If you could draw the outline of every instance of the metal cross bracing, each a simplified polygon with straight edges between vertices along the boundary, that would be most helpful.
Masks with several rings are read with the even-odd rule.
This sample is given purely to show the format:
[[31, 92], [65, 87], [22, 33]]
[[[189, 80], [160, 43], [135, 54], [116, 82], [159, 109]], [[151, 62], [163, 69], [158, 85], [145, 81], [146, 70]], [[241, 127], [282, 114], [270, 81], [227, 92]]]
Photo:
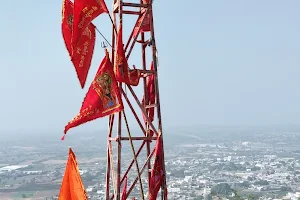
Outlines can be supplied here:
[[[140, 33], [133, 37], [134, 25], [132, 31], [128, 39], [123, 38], [124, 46], [126, 53], [126, 57], [130, 63], [131, 56], [134, 52], [135, 56], [140, 56], [142, 62], [139, 68], [142, 73], [142, 77], [138, 86], [134, 87], [120, 83], [120, 88], [125, 109], [122, 112], [109, 116], [109, 124], [107, 150], [106, 192], [106, 200], [120, 200], [123, 187], [127, 177], [127, 190], [126, 199], [133, 196], [137, 199], [148, 199], [148, 193], [154, 149], [155, 141], [159, 133], [163, 142], [162, 131], [162, 125], [159, 90], [157, 64], [157, 55], [155, 39], [152, 6], [152, 0], [135, 0], [137, 3], [125, 2], [121, 0], [114, 0], [113, 5], [113, 13], [112, 20], [113, 24], [112, 33], [112, 51], [113, 53], [116, 45], [117, 31], [121, 23], [127, 28], [125, 20], [127, 16], [135, 16], [137, 20], [145, 12], [149, 13], [150, 21], [150, 31], [145, 33]], [[144, 94], [145, 102], [147, 102], [146, 81], [148, 75], [154, 75], [155, 79], [155, 93], [156, 99], [155, 104], [149, 105], [143, 105], [141, 97], [139, 99], [136, 91], [138, 87], [142, 88]], [[134, 131], [130, 129], [130, 125], [134, 122], [128, 121], [128, 115], [133, 115], [139, 127], [139, 131]], [[146, 108], [155, 108], [155, 118], [152, 123], [146, 113]], [[164, 200], [166, 198], [164, 194], [166, 182], [165, 176], [163, 182], [161, 189], [161, 193], [158, 197]], [[129, 160], [127, 155], [126, 160], [122, 158], [128, 146], [131, 152], [131, 159]], [[165, 175], [164, 153], [162, 156], [163, 164], [163, 170]], [[154, 70], [150, 70], [150, 63], [153, 62]], [[140, 53], [132, 50], [137, 48], [141, 48]], [[143, 121], [142, 115], [143, 114], [147, 120]], [[114, 56], [111, 56], [112, 62], [114, 64]], [[138, 26], [138, 31], [141, 29]]]

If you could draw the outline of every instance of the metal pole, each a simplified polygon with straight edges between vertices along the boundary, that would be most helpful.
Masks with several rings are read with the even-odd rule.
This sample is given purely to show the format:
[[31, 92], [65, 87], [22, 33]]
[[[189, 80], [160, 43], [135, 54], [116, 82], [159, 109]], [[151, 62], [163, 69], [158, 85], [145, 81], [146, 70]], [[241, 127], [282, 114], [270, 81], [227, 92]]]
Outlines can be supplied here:
[[[141, 41], [142, 59], [143, 69], [144, 71], [147, 70], [146, 55], [146, 47], [144, 43], [145, 43], [145, 34], [143, 33], [141, 33]], [[148, 98], [147, 87], [147, 79], [144, 75], [143, 79], [144, 93], [144, 102], [145, 102], [143, 106], [145, 107], [146, 106], [146, 102], [148, 102]], [[147, 171], [148, 177], [148, 190], [150, 187], [150, 182], [151, 174], [150, 170], [151, 168], [151, 164], [149, 161], [147, 166], [148, 168], [148, 173]], [[147, 144], [147, 157], [149, 157], [150, 153], [150, 142], [148, 139]], [[149, 136], [149, 126], [147, 122], [145, 123], [146, 135]], [[140, 4], [143, 4], [143, 0], [140, 0]], [[143, 8], [140, 8], [140, 12], [142, 9]], [[147, 112], [147, 109], [146, 110]]]
[[[117, 141], [118, 143], [118, 152], [117, 169], [117, 193], [116, 200], [120, 200], [120, 191], [121, 183], [120, 185], [121, 169], [121, 141], [120, 139], [122, 135], [121, 122], [122, 124], [122, 113], [124, 111], [119, 112], [119, 120], [118, 131], [118, 135], [119, 141]], [[122, 0], [119, 0], [118, 3], [119, 11], [119, 15], [120, 25], [122, 22]], [[119, 87], [121, 90], [122, 86], [122, 83], [119, 83]], [[122, 30], [119, 31], [122, 32]]]
[[132, 140], [130, 131], [127, 120], [125, 113], [125, 111], [123, 112], [125, 123], [126, 123], [126, 127], [128, 132], [129, 139], [131, 146], [133, 154], [134, 159], [136, 166], [139, 180], [140, 186], [141, 198], [144, 200], [144, 194], [142, 182], [141, 178], [140, 173], [139, 165], [136, 157], [135, 152], [134, 146]]
[[107, 152], [107, 161], [106, 178], [106, 199], [108, 200], [110, 195], [110, 165], [111, 165], [110, 160], [111, 159], [110, 156], [111, 156], [109, 148], [111, 141], [108, 139], [111, 137], [113, 125], [114, 119], [114, 115], [110, 115], [109, 118], [109, 130], [108, 135]]
[[[145, 98], [145, 103], [142, 105], [140, 100], [131, 86], [127, 85], [128, 88], [134, 100], [133, 101], [137, 103], [139, 109], [136, 112], [133, 107], [132, 102], [124, 91], [121, 84], [119, 84], [119, 88], [131, 111], [139, 125], [141, 132], [143, 132], [143, 136], [132, 137], [129, 133], [129, 137], [122, 136], [122, 124], [123, 122], [122, 117], [124, 117], [125, 124], [127, 121], [126, 115], [122, 116], [122, 112], [118, 113], [118, 125], [117, 134], [114, 139], [110, 133], [108, 141], [107, 167], [107, 176], [106, 200], [120, 200], [121, 196], [120, 192], [121, 190], [120, 186], [124, 181], [124, 179], [132, 169], [133, 164], [137, 162], [140, 153], [144, 148], [147, 153], [147, 158], [144, 162], [143, 168], [141, 170], [137, 164], [137, 175], [135, 180], [127, 192], [127, 198], [140, 179], [140, 185], [142, 188], [141, 179], [141, 175], [145, 169], [147, 169], [148, 177], [148, 182], [150, 182], [151, 174], [150, 170], [151, 166], [150, 162], [154, 152], [151, 148], [150, 141], [155, 140], [159, 132], [162, 132], [162, 124], [160, 102], [159, 88], [158, 84], [157, 67], [156, 48], [154, 32], [152, 6], [152, 2], [144, 5], [142, 0], [135, 0], [140, 3], [127, 3], [122, 0], [114, 0], [113, 5], [112, 20], [113, 24], [112, 33], [112, 48], [115, 49], [117, 36], [116, 29], [118, 29], [117, 24], [117, 14], [118, 14], [120, 24], [124, 22], [123, 15], [140, 15], [142, 11], [130, 11], [126, 10], [127, 7], [134, 8], [145, 8], [146, 12], [149, 12], [150, 16], [150, 30], [151, 39], [145, 37], [149, 34], [140, 33], [141, 37], [137, 41], [137, 37], [133, 37], [133, 29], [128, 39], [125, 43], [127, 52], [127, 60], [134, 51], [132, 51], [136, 43], [141, 43], [142, 63], [140, 69], [143, 75], [143, 87]], [[148, 108], [152, 106], [146, 105], [149, 98], [147, 94], [146, 87], [147, 79], [144, 75], [153, 75], [155, 76], [155, 87], [156, 99], [155, 108], [157, 113], [155, 123], [151, 122], [147, 114]], [[133, 146], [133, 140], [142, 140], [142, 144], [136, 153], [133, 148], [133, 158], [128, 167], [124, 168], [121, 164], [121, 145], [126, 145], [128, 140]], [[152, 57], [149, 61], [153, 60], [154, 70], [147, 70], [146, 50], [148, 44], [152, 44]], [[113, 161], [112, 146], [112, 140], [117, 141], [117, 169], [115, 174], [114, 168], [116, 163]], [[164, 177], [162, 189], [162, 199], [166, 199], [164, 194], [166, 182], [165, 177]], [[142, 112], [146, 119], [145, 123], [140, 120], [137, 112]], [[111, 181], [113, 184], [114, 193], [109, 196], [109, 188]], [[163, 167], [164, 174], [165, 174], [164, 155], [162, 155]], [[149, 129], [152, 129], [155, 135], [151, 136], [149, 134]], [[108, 177], [109, 171], [112, 173], [112, 178]], [[111, 58], [113, 64], [115, 59], [114, 55]], [[127, 130], [130, 133], [128, 124]], [[116, 53], [112, 49], [112, 54]], [[137, 29], [141, 29], [140, 25]], [[123, 168], [123, 174], [121, 174]]]
[[162, 194], [161, 199], [164, 200], [165, 198], [164, 192], [165, 194], [166, 176], [165, 165], [164, 156], [163, 135], [161, 114], [160, 99], [159, 91], [158, 76], [157, 63], [156, 50], [156, 46], [154, 30], [154, 25], [153, 16], [152, 3], [148, 6], [150, 6], [150, 25], [152, 44], [152, 55], [154, 67], [155, 72], [156, 70], [155, 81], [156, 100], [157, 108], [158, 127], [158, 128], [161, 133], [162, 149], [162, 158], [163, 166], [164, 178], [163, 183], [161, 189]]

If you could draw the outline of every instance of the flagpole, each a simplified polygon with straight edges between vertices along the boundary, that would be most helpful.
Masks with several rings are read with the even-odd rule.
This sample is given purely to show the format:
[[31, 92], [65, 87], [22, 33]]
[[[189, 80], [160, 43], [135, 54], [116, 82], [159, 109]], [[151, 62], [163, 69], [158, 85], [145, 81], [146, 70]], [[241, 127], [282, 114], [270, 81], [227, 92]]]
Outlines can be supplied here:
[[[121, 168], [121, 136], [122, 138], [121, 125], [122, 117], [121, 113], [125, 111], [120, 111], [122, 112], [119, 112], [118, 136], [119, 141], [118, 146], [118, 153], [117, 158], [118, 156], [117, 165], [117, 191], [116, 200], [120, 200], [120, 186]], [[119, 26], [121, 26], [119, 30], [122, 34], [122, 25], [121, 27], [122, 21], [122, 13], [123, 15], [122, 8], [123, 8], [122, 5], [123, 1], [122, 0], [118, 0], [119, 16]], [[116, 18], [114, 17], [113, 29], [114, 29], [116, 35], [116, 28], [115, 26], [116, 22]], [[122, 88], [122, 84], [120, 81], [119, 86], [120, 90]], [[114, 9], [113, 12], [114, 14]]]
[[161, 135], [162, 147], [162, 163], [163, 173], [164, 175], [162, 184], [161, 189], [161, 199], [163, 200], [167, 200], [167, 195], [165, 195], [166, 179], [165, 161], [164, 154], [163, 135], [161, 114], [160, 99], [159, 87], [158, 80], [158, 69], [157, 65], [156, 48], [156, 44], [154, 31], [154, 27], [153, 12], [152, 8], [153, 0], [149, 6], [151, 18], [150, 16], [150, 31], [152, 42], [152, 56], [154, 67], [155, 72], [156, 70], [155, 79], [155, 87], [157, 110], [158, 126], [158, 130]]

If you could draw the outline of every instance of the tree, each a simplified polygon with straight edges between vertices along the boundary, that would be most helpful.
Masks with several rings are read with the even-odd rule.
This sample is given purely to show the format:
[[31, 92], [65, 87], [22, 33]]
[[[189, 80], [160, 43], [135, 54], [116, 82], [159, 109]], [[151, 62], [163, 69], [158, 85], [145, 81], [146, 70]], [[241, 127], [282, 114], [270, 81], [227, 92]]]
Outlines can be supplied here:
[[196, 197], [196, 195], [194, 191], [189, 195], [192, 197]]
[[94, 178], [94, 176], [90, 173], [88, 172], [84, 175], [83, 180], [88, 181], [92, 181]]
[[213, 188], [212, 186], [211, 193], [215, 195], [220, 194], [224, 194], [226, 195], [231, 194], [232, 190], [229, 184], [225, 183], [221, 183], [217, 185], [216, 184]]
[[207, 194], [204, 196], [204, 200], [212, 200], [212, 195], [211, 194]]
[[246, 188], [250, 187], [250, 182], [248, 181], [243, 181], [241, 184], [242, 187]]
[[290, 171], [294, 171], [294, 168], [290, 166], [288, 166], [287, 170]]
[[253, 200], [258, 199], [258, 197], [251, 194], [249, 195], [248, 196], [248, 200]]
[[285, 192], [291, 191], [291, 188], [286, 186], [281, 186], [280, 191]]
[[251, 171], [258, 171], [262, 169], [259, 167], [255, 166], [251, 168]]
[[243, 200], [242, 196], [238, 194], [236, 190], [233, 190], [234, 196], [232, 199], [235, 200]]
[[185, 177], [184, 170], [185, 169], [178, 169], [180, 170], [175, 170], [171, 172], [171, 176], [173, 176], [179, 178], [184, 178]]
[[264, 186], [265, 185], [269, 185], [268, 181], [264, 180], [257, 180], [259, 181], [255, 181], [254, 184], [255, 185], [260, 185]]

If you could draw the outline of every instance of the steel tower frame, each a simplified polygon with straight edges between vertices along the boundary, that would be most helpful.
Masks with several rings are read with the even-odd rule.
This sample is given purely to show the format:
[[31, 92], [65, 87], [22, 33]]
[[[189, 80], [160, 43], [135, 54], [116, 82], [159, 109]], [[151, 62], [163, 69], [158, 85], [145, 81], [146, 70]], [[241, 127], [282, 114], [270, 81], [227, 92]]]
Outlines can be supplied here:
[[[162, 123], [160, 103], [157, 64], [157, 55], [154, 30], [154, 26], [152, 4], [153, 0], [135, 0], [137, 3], [127, 2], [120, 0], [114, 0], [113, 3], [112, 21], [113, 25], [112, 32], [112, 63], [114, 63], [114, 55], [117, 35], [118, 25], [124, 22], [123, 17], [126, 15], [134, 15], [138, 17], [142, 15], [142, 10], [149, 13], [150, 19], [150, 31], [148, 34], [150, 38], [146, 39], [146, 33], [140, 33], [135, 37], [133, 37], [134, 26], [128, 40], [123, 39], [127, 59], [129, 59], [133, 49], [138, 43], [142, 46], [140, 55], [142, 59], [142, 77], [139, 85], [143, 85], [145, 98], [147, 103], [146, 81], [146, 77], [150, 75], [154, 75], [156, 101], [154, 105], [143, 105], [141, 100], [137, 97], [134, 87], [120, 83], [120, 88], [125, 109], [128, 106], [140, 128], [140, 136], [132, 136], [130, 130], [125, 112], [121, 112], [110, 116], [109, 121], [107, 149], [106, 191], [106, 200], [121, 200], [121, 195], [122, 187], [129, 172], [135, 175], [133, 183], [128, 182], [126, 200], [134, 188], [140, 192], [140, 197], [135, 197], [139, 199], [148, 199], [147, 192], [149, 188], [149, 183], [151, 172], [151, 160], [153, 160], [154, 149], [153, 144], [151, 148], [151, 140], [154, 144], [159, 133], [163, 143], [162, 130]], [[130, 146], [132, 153], [132, 159], [129, 165], [122, 164], [122, 148], [126, 145]], [[164, 156], [164, 152], [162, 156], [164, 176], [160, 194], [162, 200], [166, 200], [166, 195], [164, 195], [166, 184], [166, 177]], [[146, 108], [155, 108], [155, 119], [152, 123], [146, 114]], [[152, 55], [150, 60], [146, 60], [146, 49], [149, 48]], [[147, 65], [151, 60], [154, 65], [154, 70], [147, 69]], [[136, 141], [142, 142], [139, 148], [135, 148], [133, 143]], [[146, 123], [138, 115], [143, 112], [146, 119]], [[125, 87], [127, 88], [131, 95], [132, 100], [129, 99]], [[127, 137], [122, 129], [122, 124], [125, 124]], [[117, 150], [113, 153], [113, 145], [116, 145]], [[142, 180], [141, 175], [145, 175], [147, 180]], [[138, 109], [134, 108], [133, 103], [137, 104]], [[142, 150], [146, 150], [145, 155], [142, 155]], [[143, 161], [143, 165], [139, 165], [139, 161]], [[151, 130], [155, 133], [151, 136]], [[116, 161], [113, 157], [117, 157]], [[114, 123], [117, 126], [114, 128]]]

